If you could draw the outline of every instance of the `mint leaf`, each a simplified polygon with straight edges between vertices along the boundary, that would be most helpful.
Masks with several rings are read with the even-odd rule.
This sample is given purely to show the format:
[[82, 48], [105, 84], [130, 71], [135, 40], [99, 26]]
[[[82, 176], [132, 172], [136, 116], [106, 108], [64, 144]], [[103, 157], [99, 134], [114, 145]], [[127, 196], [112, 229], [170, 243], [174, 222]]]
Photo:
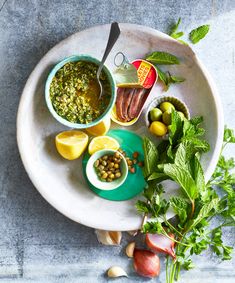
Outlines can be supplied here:
[[177, 39], [183, 36], [185, 34], [182, 32], [177, 32], [179, 33], [175, 33], [169, 36], [173, 37], [171, 38]]
[[168, 78], [166, 73], [162, 71], [159, 67], [155, 65], [156, 68], [158, 73], [158, 78], [166, 85], [168, 85]]
[[185, 79], [181, 77], [174, 76], [170, 76], [171, 83], [180, 83], [185, 81]]
[[143, 141], [144, 159], [144, 164], [143, 171], [144, 177], [148, 177], [149, 176], [154, 172], [156, 171], [157, 167], [158, 156], [158, 152], [156, 147], [152, 141], [146, 137], [144, 137]]
[[217, 210], [219, 202], [219, 200], [220, 199], [216, 198], [214, 199], [213, 199], [201, 208], [198, 214], [195, 219], [193, 219], [191, 224], [189, 228], [187, 229], [189, 230], [193, 229], [196, 226], [205, 218], [207, 218], [212, 210]]
[[148, 177], [148, 181], [155, 180], [158, 182], [164, 181], [164, 180], [168, 179], [168, 175], [167, 177], [166, 174], [159, 172], [154, 172]]
[[204, 173], [201, 165], [199, 160], [197, 156], [196, 155], [192, 158], [191, 163], [191, 168], [192, 176], [195, 181], [198, 188], [200, 188], [200, 191], [204, 191], [206, 186], [205, 184]]
[[209, 31], [210, 27], [209, 25], [203, 25], [195, 29], [190, 32], [189, 37], [190, 41], [194, 44], [198, 43], [200, 40], [204, 38]]
[[167, 91], [169, 89], [170, 85], [171, 84], [184, 82], [185, 80], [184, 78], [176, 76], [172, 76], [168, 71], [166, 72], [162, 71], [156, 64], [155, 66], [157, 70], [158, 76], [158, 77], [163, 83], [166, 87], [165, 86], [165, 91]]
[[170, 204], [176, 214], [177, 215], [178, 215], [181, 225], [182, 224], [186, 221], [188, 213], [190, 206], [186, 199], [179, 197], [171, 197], [170, 200]]
[[171, 145], [175, 145], [178, 140], [182, 137], [182, 132], [183, 124], [181, 119], [177, 111], [172, 111], [171, 118], [171, 124], [169, 134], [169, 141]]
[[145, 59], [148, 61], [150, 61], [152, 63], [162, 65], [171, 65], [178, 64], [180, 63], [178, 58], [176, 56], [166, 52], [160, 51], [155, 51], [148, 55], [147, 55]]
[[175, 34], [178, 29], [179, 26], [181, 22], [181, 18], [179, 18], [176, 24], [172, 26], [172, 27], [169, 34], [171, 36]]
[[173, 180], [180, 185], [183, 190], [190, 200], [193, 201], [198, 195], [198, 189], [195, 182], [190, 174], [186, 169], [174, 164], [165, 164], [164, 167], [164, 173], [170, 177]]

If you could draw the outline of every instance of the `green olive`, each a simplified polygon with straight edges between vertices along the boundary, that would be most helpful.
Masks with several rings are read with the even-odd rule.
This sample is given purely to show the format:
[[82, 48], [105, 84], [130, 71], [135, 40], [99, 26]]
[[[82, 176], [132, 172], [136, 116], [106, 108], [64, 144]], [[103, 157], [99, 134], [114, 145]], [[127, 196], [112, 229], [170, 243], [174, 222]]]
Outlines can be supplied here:
[[183, 119], [184, 121], [185, 116], [183, 112], [179, 111], [177, 111], [182, 121]]
[[150, 126], [149, 131], [150, 129], [150, 132], [158, 136], [164, 136], [167, 132], [167, 128], [165, 124], [159, 121], [154, 121]]
[[162, 116], [162, 111], [158, 108], [153, 108], [150, 112], [150, 117], [151, 121], [160, 121]]
[[160, 105], [160, 110], [161, 108], [162, 112], [164, 112], [168, 110], [172, 111], [173, 110], [175, 109], [174, 105], [172, 103], [168, 102], [162, 102]]
[[169, 125], [171, 124], [171, 111], [173, 110], [168, 110], [164, 112], [162, 118], [164, 124]]

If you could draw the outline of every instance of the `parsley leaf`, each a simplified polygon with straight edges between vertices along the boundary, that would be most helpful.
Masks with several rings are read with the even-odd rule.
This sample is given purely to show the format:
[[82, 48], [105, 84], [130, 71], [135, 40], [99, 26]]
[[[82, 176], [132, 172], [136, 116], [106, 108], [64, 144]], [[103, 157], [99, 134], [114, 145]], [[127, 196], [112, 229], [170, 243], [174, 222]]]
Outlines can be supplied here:
[[190, 41], [194, 44], [198, 43], [200, 40], [204, 38], [209, 31], [210, 27], [209, 25], [203, 25], [195, 29], [190, 32], [189, 37]]

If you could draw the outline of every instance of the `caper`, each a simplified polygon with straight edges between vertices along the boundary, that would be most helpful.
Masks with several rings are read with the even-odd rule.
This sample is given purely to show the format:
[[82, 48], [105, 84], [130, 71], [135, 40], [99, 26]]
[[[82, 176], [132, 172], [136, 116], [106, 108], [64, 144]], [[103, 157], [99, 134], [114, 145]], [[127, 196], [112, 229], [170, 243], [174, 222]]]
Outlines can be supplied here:
[[108, 165], [107, 164], [107, 163], [104, 159], [102, 162], [103, 167], [104, 166]]
[[134, 159], [133, 162], [133, 164], [137, 164], [137, 159]]
[[101, 172], [104, 168], [104, 166], [103, 165], [99, 165], [99, 167], [98, 167], [100, 170]]
[[117, 162], [115, 165], [114, 163], [114, 168], [118, 169], [119, 168], [119, 164]]
[[131, 166], [133, 164], [132, 160], [128, 159], [127, 162], [127, 164]]
[[104, 157], [103, 155], [103, 160], [108, 160], [108, 156], [106, 154]]
[[105, 171], [105, 173], [103, 173], [101, 177], [104, 179], [105, 179], [109, 176], [108, 175]]
[[115, 173], [115, 177], [118, 178], [122, 177], [121, 176], [121, 174], [122, 173], [119, 172]]
[[107, 178], [108, 183], [109, 182], [110, 182], [114, 181], [110, 178]]
[[109, 178], [114, 179], [115, 175], [113, 173], [109, 175]]
[[109, 170], [108, 172], [107, 170], [107, 174], [109, 174], [113, 173]]
[[95, 167], [98, 167], [100, 162], [98, 161], [100, 160], [96, 160], [94, 164]]
[[120, 158], [121, 157], [119, 153], [117, 152], [116, 151], [114, 155], [116, 158]]
[[111, 162], [109, 165], [110, 168], [114, 167], [115, 163], [114, 165], [114, 162]]

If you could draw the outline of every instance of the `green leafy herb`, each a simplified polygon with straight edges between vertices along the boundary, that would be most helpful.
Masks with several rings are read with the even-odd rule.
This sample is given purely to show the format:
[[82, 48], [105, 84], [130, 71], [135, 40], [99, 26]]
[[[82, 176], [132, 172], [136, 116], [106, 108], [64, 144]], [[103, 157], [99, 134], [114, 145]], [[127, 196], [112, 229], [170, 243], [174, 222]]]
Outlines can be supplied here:
[[177, 31], [178, 33], [178, 28], [181, 22], [181, 18], [179, 18], [176, 24], [173, 25], [170, 30], [169, 35], [172, 36], [176, 34]]
[[160, 65], [170, 65], [179, 64], [180, 62], [178, 58], [174, 55], [166, 52], [160, 51], [156, 51], [146, 56], [146, 60], [151, 62], [152, 63]]
[[166, 92], [169, 88], [171, 84], [180, 83], [185, 81], [185, 79], [181, 77], [176, 76], [172, 76], [169, 71], [165, 72], [160, 69], [156, 64], [155, 66], [157, 70], [159, 79], [162, 81], [165, 86], [165, 90]]
[[[147, 221], [142, 228], [142, 233], [157, 233], [167, 236], [169, 232], [174, 234], [176, 261], [171, 261], [168, 257], [167, 262], [167, 283], [171, 283], [178, 279], [180, 270], [184, 269], [188, 270], [194, 267], [191, 256], [200, 254], [211, 246], [213, 252], [223, 260], [227, 260], [231, 259], [232, 247], [224, 245], [222, 237], [223, 227], [230, 226], [235, 226], [235, 174], [231, 172], [235, 167], [235, 162], [233, 158], [227, 159], [221, 155], [214, 173], [209, 182], [205, 183], [204, 174], [200, 161], [201, 154], [209, 149], [209, 145], [202, 137], [205, 132], [200, 125], [203, 121], [202, 117], [195, 117], [190, 120], [185, 119], [181, 121], [178, 116], [176, 111], [172, 111], [172, 123], [169, 135], [169, 140], [162, 141], [157, 147], [149, 140], [145, 137], [144, 146], [144, 152], [147, 164], [147, 173], [146, 181], [148, 185], [144, 192], [143, 197], [147, 200], [142, 200], [137, 202], [136, 206], [138, 210], [151, 218], [151, 221]], [[161, 182], [167, 179], [176, 182], [185, 196], [171, 196], [170, 201], [165, 195], [164, 189]], [[224, 137], [224, 146], [228, 143], [235, 143], [233, 130], [225, 128]], [[210, 227], [210, 220], [215, 217], [221, 220], [218, 227]], [[173, 209], [177, 217], [173, 221], [167, 219], [169, 209]]]
[[200, 40], [204, 38], [209, 31], [210, 27], [209, 25], [203, 25], [195, 29], [190, 32], [189, 37], [190, 41], [194, 44], [198, 43]]
[[[155, 146], [152, 141], [151, 142], [148, 138], [144, 138], [143, 141], [144, 157], [144, 165], [143, 170], [145, 178], [146, 177], [150, 176], [156, 169], [155, 165], [156, 166], [158, 158], [158, 152]], [[146, 154], [147, 153], [149, 154]]]

